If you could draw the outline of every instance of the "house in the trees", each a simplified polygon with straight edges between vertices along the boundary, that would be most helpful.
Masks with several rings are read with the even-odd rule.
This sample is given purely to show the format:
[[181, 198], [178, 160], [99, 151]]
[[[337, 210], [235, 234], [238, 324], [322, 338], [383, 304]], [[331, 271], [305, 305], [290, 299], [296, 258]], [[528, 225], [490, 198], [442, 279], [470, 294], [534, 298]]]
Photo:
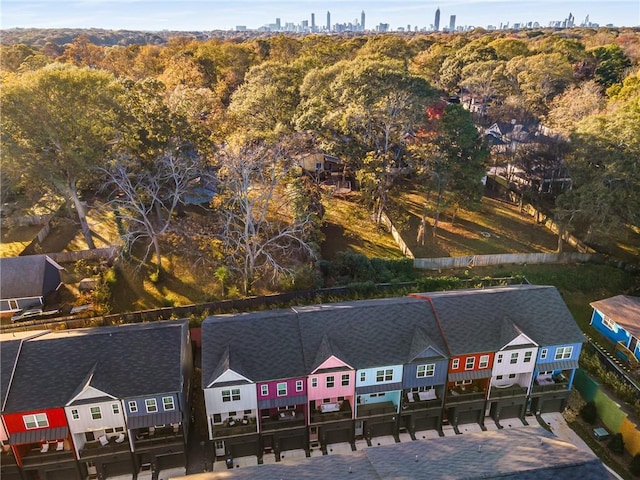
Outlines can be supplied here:
[[321, 181], [329, 177], [333, 174], [343, 174], [344, 166], [341, 161], [337, 157], [321, 153], [312, 154], [306, 155], [300, 158], [300, 164], [304, 171], [317, 176]]
[[33, 255], [7, 258], [0, 258], [0, 316], [7, 317], [23, 309], [32, 308], [40, 308], [44, 306], [46, 297], [59, 289], [62, 284], [60, 272], [63, 268], [46, 255]]
[[214, 316], [204, 321], [202, 327], [202, 375], [209, 434], [214, 446], [214, 458], [229, 458], [256, 454], [260, 462], [264, 453], [274, 453], [278, 461], [284, 450], [308, 448], [307, 422], [308, 418], [307, 384], [300, 342], [298, 325], [295, 313], [287, 310], [268, 312], [259, 312], [235, 316]]
[[[147, 468], [151, 473], [174, 467], [186, 467], [186, 441], [190, 416], [189, 397], [192, 362], [188, 321], [173, 321], [48, 333], [23, 343], [8, 392], [3, 418], [7, 425], [16, 458], [26, 478], [104, 478], [121, 475], [135, 476]], [[133, 416], [133, 403], [141, 405], [139, 417]]]
[[[46, 333], [46, 331], [33, 331], [29, 332], [17, 332], [6, 334], [0, 334], [0, 407], [4, 408], [8, 391], [19, 356], [23, 342], [29, 339]], [[10, 439], [9, 434], [3, 422], [0, 422], [0, 445], [1, 449], [0, 458], [0, 477], [4, 480], [19, 480], [22, 478]]]
[[590, 304], [593, 309], [590, 325], [617, 346], [616, 352], [626, 360], [632, 356], [640, 361], [640, 297], [636, 297], [624, 295], [620, 295], [594, 302]]

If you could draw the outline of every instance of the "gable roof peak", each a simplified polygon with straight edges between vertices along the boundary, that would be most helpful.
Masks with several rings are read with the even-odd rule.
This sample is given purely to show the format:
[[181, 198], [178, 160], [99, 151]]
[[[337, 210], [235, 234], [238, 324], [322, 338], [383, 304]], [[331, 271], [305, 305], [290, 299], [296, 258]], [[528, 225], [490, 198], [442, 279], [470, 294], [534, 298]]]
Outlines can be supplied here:
[[333, 342], [325, 332], [323, 335], [315, 356], [313, 366], [314, 369], [319, 366], [332, 356], [333, 356], [343, 361], [346, 361], [346, 359], [342, 354], [336, 345], [334, 341]]

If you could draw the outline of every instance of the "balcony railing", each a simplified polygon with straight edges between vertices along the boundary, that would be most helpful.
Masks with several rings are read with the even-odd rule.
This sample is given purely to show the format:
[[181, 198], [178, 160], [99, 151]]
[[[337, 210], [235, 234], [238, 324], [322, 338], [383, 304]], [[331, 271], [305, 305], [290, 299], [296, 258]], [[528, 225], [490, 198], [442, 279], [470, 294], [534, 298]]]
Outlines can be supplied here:
[[250, 434], [257, 433], [257, 426], [255, 416], [247, 419], [228, 421], [226, 421], [222, 424], [217, 424], [213, 425], [213, 434], [214, 438], [219, 439], [230, 437]]
[[74, 461], [75, 459], [72, 451], [68, 450], [55, 450], [50, 449], [46, 452], [41, 452], [39, 444], [37, 447], [32, 449], [25, 455], [21, 457], [23, 466], [34, 466], [39, 465], [63, 463], [67, 461]]
[[137, 432], [134, 437], [134, 449], [137, 450], [148, 448], [155, 448], [175, 444], [184, 444], [184, 440], [182, 426], [180, 425], [176, 427], [155, 428]]
[[325, 423], [352, 419], [352, 409], [349, 400], [345, 400], [341, 403], [339, 411], [331, 412], [322, 412], [321, 409], [315, 410], [311, 412], [311, 419], [310, 423]]
[[476, 392], [462, 393], [455, 390], [450, 390], [446, 400], [447, 405], [482, 400], [485, 398], [485, 392]]
[[568, 388], [568, 382], [564, 381], [566, 382], [561, 382], [542, 385], [534, 385], [532, 391], [534, 393], [543, 393], [547, 392], [567, 390]]
[[357, 408], [357, 418], [364, 418], [368, 417], [379, 416], [398, 413], [396, 407], [394, 403], [390, 401], [385, 402], [370, 404], [359, 405]]
[[403, 395], [402, 404], [402, 411], [408, 411], [421, 410], [441, 407], [442, 403], [441, 399], [437, 397], [435, 393], [430, 394], [430, 395], [425, 392], [408, 392]]
[[81, 450], [80, 448], [79, 455], [80, 459], [94, 458], [99, 456], [117, 454], [131, 451], [128, 437], [119, 443], [115, 443], [115, 437], [109, 440], [109, 444], [103, 445], [98, 441], [87, 442]]
[[285, 412], [280, 412], [272, 417], [262, 419], [262, 431], [270, 431], [287, 429], [306, 426], [306, 422], [304, 412], [290, 410]]
[[525, 396], [527, 392], [525, 388], [524, 388], [519, 385], [513, 385], [511, 386], [499, 388], [501, 387], [491, 387], [490, 394], [491, 399], [512, 397], [521, 396]]

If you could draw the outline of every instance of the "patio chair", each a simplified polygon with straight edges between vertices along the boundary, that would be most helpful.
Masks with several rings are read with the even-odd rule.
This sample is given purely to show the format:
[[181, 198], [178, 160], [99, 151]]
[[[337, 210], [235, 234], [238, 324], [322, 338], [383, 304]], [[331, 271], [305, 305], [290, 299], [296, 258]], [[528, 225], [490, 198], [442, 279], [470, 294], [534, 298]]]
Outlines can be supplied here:
[[40, 450], [41, 453], [45, 453], [48, 452], [49, 448], [49, 443], [43, 443]]
[[57, 441], [56, 451], [62, 451], [64, 448], [64, 443], [63, 441], [59, 441], [58, 443]]
[[125, 438], [125, 434], [124, 433], [120, 433], [116, 438], [115, 441], [116, 443], [120, 443], [124, 442]]
[[106, 435], [103, 435], [98, 438], [98, 439], [101, 445], [104, 446], [108, 445], [109, 441]]

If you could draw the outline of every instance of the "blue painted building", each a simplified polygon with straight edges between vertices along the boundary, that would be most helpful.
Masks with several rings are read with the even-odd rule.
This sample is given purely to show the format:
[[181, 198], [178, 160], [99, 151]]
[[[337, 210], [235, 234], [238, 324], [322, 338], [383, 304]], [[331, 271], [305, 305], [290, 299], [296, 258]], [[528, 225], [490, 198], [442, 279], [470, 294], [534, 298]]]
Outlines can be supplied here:
[[623, 295], [620, 295], [610, 298], [597, 301], [590, 304], [593, 309], [590, 325], [614, 344], [621, 342], [625, 347], [631, 351], [636, 358], [640, 360], [640, 348], [639, 344], [640, 336], [640, 297], [635, 297]]

